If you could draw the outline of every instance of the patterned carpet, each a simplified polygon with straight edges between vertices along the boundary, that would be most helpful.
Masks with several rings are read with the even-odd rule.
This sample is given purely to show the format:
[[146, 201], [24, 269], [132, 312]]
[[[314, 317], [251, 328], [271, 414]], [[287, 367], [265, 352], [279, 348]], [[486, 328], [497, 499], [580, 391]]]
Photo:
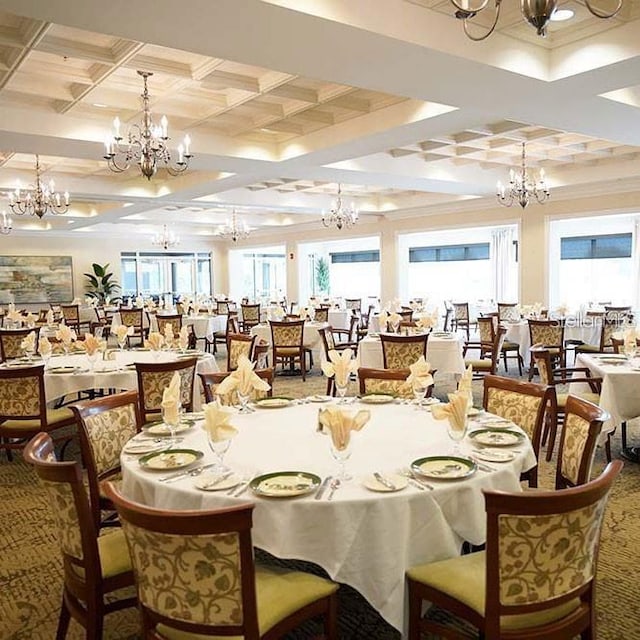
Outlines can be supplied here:
[[[48, 505], [38, 487], [34, 475], [19, 456], [10, 464], [3, 455], [0, 464], [0, 549], [0, 640], [49, 640], [55, 636], [61, 588], [61, 563]], [[640, 533], [640, 467], [627, 463], [614, 489], [604, 527], [598, 577], [598, 636], [600, 640], [640, 639], [640, 633], [635, 622], [640, 616], [640, 601], [637, 597], [637, 581], [635, 561]], [[352, 589], [340, 588], [340, 639], [345, 640], [396, 640], [401, 636], [391, 628]], [[299, 378], [277, 377], [274, 387], [274, 394], [296, 397], [324, 392], [325, 380], [315, 372], [303, 386]], [[110, 615], [107, 619], [105, 638], [112, 640], [126, 640], [139, 638], [136, 613], [132, 610]], [[289, 636], [287, 640], [306, 640], [319, 637], [319, 628], [311, 625]], [[552, 486], [553, 470], [549, 464], [542, 463], [541, 486]], [[69, 638], [83, 638], [82, 630], [72, 622]], [[640, 429], [631, 425], [630, 436], [632, 440], [640, 439]], [[604, 457], [600, 451], [596, 461], [596, 473], [602, 469]], [[447, 385], [438, 384], [435, 395], [446, 394]], [[479, 401], [481, 385], [477, 382], [475, 392]], [[614, 437], [614, 455], [618, 454]]]

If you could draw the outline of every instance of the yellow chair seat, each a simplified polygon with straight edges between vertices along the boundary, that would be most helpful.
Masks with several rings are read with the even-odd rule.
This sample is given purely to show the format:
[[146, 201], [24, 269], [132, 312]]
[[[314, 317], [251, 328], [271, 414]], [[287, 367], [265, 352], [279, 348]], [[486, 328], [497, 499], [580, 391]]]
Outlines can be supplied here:
[[[411, 579], [438, 590], [461, 602], [482, 616], [485, 616], [485, 588], [486, 556], [485, 552], [478, 552], [446, 560], [414, 567], [408, 570], [407, 576]], [[572, 612], [579, 606], [580, 602], [578, 598], [553, 608], [530, 614], [502, 616], [501, 627], [506, 630], [524, 629], [544, 625], [560, 619]]]
[[[53, 427], [58, 423], [66, 422], [73, 423], [75, 419], [72, 412], [69, 408], [64, 407], [56, 409], [47, 409], [47, 420], [49, 427]], [[41, 423], [39, 419], [31, 419], [29, 420], [7, 420], [0, 425], [0, 428], [16, 430], [32, 431], [40, 429]]]
[[490, 371], [492, 367], [492, 360], [488, 359], [474, 360], [465, 360], [465, 367], [472, 365], [474, 371]]
[[519, 350], [520, 346], [518, 343], [508, 341], [504, 341], [502, 348], [502, 351], [504, 351]]
[[[98, 550], [103, 578], [108, 578], [117, 576], [132, 570], [130, 555], [129, 550], [123, 530], [119, 528], [114, 528], [108, 530], [97, 538]], [[84, 569], [71, 565], [74, 571], [82, 580], [84, 577]]]
[[296, 356], [300, 354], [300, 348], [296, 347], [276, 347], [276, 357], [285, 357]]
[[576, 347], [575, 352], [578, 353], [600, 353], [601, 350], [599, 345], [583, 344]]
[[[332, 594], [337, 590], [339, 585], [330, 581], [307, 573], [276, 570], [256, 566], [256, 588], [257, 610], [260, 634], [262, 635], [281, 621], [298, 610], [316, 601]], [[160, 624], [157, 629], [161, 636], [170, 640], [242, 640], [240, 636], [214, 636], [191, 633], [173, 628]]]
[[[573, 395], [593, 403], [594, 404], [599, 406], [600, 399], [600, 395], [596, 393], [584, 392], [586, 393], [574, 393], [570, 394]], [[557, 394], [557, 405], [559, 409], [563, 409], [565, 407], [567, 399], [569, 394], [564, 393], [560, 394]]]

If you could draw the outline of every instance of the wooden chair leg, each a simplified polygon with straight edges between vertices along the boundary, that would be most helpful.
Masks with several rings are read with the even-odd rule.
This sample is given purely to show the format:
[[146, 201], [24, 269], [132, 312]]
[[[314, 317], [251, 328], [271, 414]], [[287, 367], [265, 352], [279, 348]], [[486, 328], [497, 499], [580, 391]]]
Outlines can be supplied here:
[[338, 631], [337, 598], [337, 594], [334, 594], [329, 597], [329, 603], [328, 610], [324, 618], [324, 631], [326, 640], [338, 640]]
[[56, 634], [56, 640], [65, 640], [67, 633], [70, 621], [70, 612], [66, 604], [65, 600], [63, 595]]

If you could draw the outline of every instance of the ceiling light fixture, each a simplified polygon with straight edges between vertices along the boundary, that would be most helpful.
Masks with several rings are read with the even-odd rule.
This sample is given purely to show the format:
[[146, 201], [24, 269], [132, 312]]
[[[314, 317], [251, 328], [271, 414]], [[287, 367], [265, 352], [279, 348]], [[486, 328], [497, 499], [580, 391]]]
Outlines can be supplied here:
[[238, 222], [235, 209], [234, 209], [231, 216], [224, 225], [222, 225], [218, 228], [217, 235], [225, 239], [228, 239], [235, 243], [239, 240], [245, 239], [249, 235], [250, 230], [247, 226], [245, 221]]
[[4, 235], [8, 235], [12, 230], [12, 221], [11, 217], [6, 214], [3, 210], [0, 223], [0, 234]]
[[9, 199], [9, 205], [13, 213], [17, 215], [35, 215], [41, 218], [48, 212], [60, 215], [66, 213], [69, 208], [69, 192], [62, 194], [55, 191], [55, 185], [53, 180], [50, 180], [48, 184], [43, 184], [41, 177], [41, 172], [38, 155], [36, 155], [36, 177], [35, 184], [24, 191], [19, 183], [14, 191], [7, 194]]
[[322, 215], [322, 223], [324, 227], [334, 226], [340, 231], [343, 227], [349, 228], [357, 223], [358, 219], [358, 211], [352, 202], [347, 206], [343, 205], [342, 197], [341, 184], [338, 184], [338, 188], [337, 197], [328, 213], [323, 210]]
[[[499, 17], [502, 0], [494, 0], [494, 18], [493, 23], [486, 32], [478, 35], [471, 33], [469, 26], [471, 20], [488, 6], [490, 0], [450, 0], [456, 10], [454, 16], [463, 21], [463, 29], [468, 38], [474, 41], [481, 41], [487, 38], [495, 30]], [[545, 37], [548, 23], [557, 8], [558, 0], [520, 0], [520, 7], [524, 20], [535, 28], [539, 36]], [[611, 18], [618, 14], [623, 4], [623, 0], [617, 0], [615, 10], [607, 12], [592, 6], [590, 0], [584, 0], [585, 5], [592, 15], [598, 18], [605, 19]]]
[[538, 179], [533, 178], [528, 174], [525, 161], [525, 144], [523, 141], [522, 146], [522, 161], [519, 173], [515, 170], [511, 168], [509, 185], [507, 191], [502, 183], [498, 181], [496, 195], [499, 203], [504, 206], [510, 207], [516, 202], [524, 209], [534, 197], [538, 203], [544, 204], [550, 196], [550, 192], [544, 180], [544, 170], [540, 169]]
[[134, 124], [129, 127], [126, 140], [120, 134], [120, 120], [116, 117], [113, 122], [114, 132], [105, 141], [105, 158], [110, 169], [117, 173], [125, 172], [133, 163], [137, 163], [143, 175], [149, 180], [155, 175], [159, 163], [163, 163], [168, 173], [173, 176], [179, 175], [187, 170], [190, 160], [193, 156], [190, 152], [191, 138], [186, 134], [183, 144], [178, 145], [178, 162], [172, 163], [171, 155], [166, 143], [170, 139], [168, 135], [168, 119], [163, 115], [159, 125], [154, 125], [149, 104], [150, 100], [147, 85], [147, 78], [154, 75], [150, 72], [136, 71], [143, 78], [144, 86], [142, 96], [143, 118], [141, 124]]
[[151, 241], [152, 245], [161, 247], [166, 250], [179, 244], [181, 239], [172, 232], [167, 226], [168, 225], [163, 225], [162, 232], [157, 233], [153, 236]]

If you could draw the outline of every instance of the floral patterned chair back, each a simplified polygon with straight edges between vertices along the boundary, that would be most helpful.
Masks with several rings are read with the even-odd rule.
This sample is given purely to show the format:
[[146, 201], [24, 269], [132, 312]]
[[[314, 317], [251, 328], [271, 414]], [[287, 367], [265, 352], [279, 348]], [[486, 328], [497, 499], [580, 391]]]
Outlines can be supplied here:
[[82, 458], [87, 470], [87, 476], [94, 520], [98, 528], [101, 524], [99, 507], [104, 507], [99, 488], [99, 482], [106, 478], [115, 477], [120, 471], [120, 456], [126, 443], [140, 431], [141, 425], [138, 394], [136, 391], [128, 391], [96, 399], [77, 403], [71, 406], [77, 421]]
[[272, 343], [274, 347], [279, 349], [286, 348], [297, 348], [301, 347], [303, 340], [304, 324], [304, 320], [295, 320], [286, 322], [279, 322], [271, 321], [270, 323], [272, 334]]
[[241, 304], [242, 319], [243, 325], [246, 327], [254, 326], [260, 323], [260, 304]]
[[22, 341], [34, 330], [36, 333], [36, 345], [38, 341], [39, 328], [33, 329], [29, 328], [23, 329], [9, 329], [0, 331], [0, 361], [4, 361], [24, 356], [24, 350], [21, 345]]
[[[228, 372], [217, 372], [213, 373], [204, 373], [198, 374], [201, 379], [206, 403], [213, 402], [218, 399], [222, 405], [231, 406], [239, 405], [240, 401], [235, 390], [228, 394], [220, 395], [216, 393], [216, 387], [228, 376]], [[250, 395], [250, 400], [253, 401], [267, 397], [272, 397], [274, 372], [273, 368], [268, 368], [264, 369], [255, 369], [255, 373], [270, 385], [270, 389], [266, 391], [253, 389]]]
[[170, 325], [172, 326], [172, 330], [175, 336], [179, 333], [182, 327], [182, 315], [179, 314], [173, 315], [156, 314], [156, 318], [158, 330], [158, 332], [164, 335], [167, 326]]
[[229, 312], [229, 302], [227, 301], [216, 301], [216, 313], [219, 314], [228, 314]]
[[[380, 394], [391, 395], [396, 397], [409, 399], [414, 397], [411, 384], [407, 383], [407, 378], [411, 373], [409, 369], [385, 369], [381, 370], [375, 369], [359, 368], [358, 372], [359, 386], [361, 395], [372, 394]], [[432, 386], [427, 394], [431, 395]]]
[[418, 360], [422, 356], [426, 356], [428, 334], [409, 336], [386, 335], [382, 334], [380, 337], [382, 346], [384, 367], [386, 369], [402, 369], [407, 368]]
[[0, 422], [7, 420], [31, 420], [41, 418], [42, 404], [44, 400], [44, 385], [43, 381], [44, 369], [43, 364], [25, 369], [19, 369], [3, 371], [0, 378]]
[[178, 370], [181, 380], [181, 389], [180, 393], [182, 408], [187, 412], [192, 411], [193, 397], [193, 390], [197, 357], [174, 362], [162, 363], [136, 363], [136, 367], [138, 382], [138, 389], [141, 417], [144, 423], [150, 418], [149, 414], [160, 414], [163, 392], [169, 385], [174, 373]]
[[244, 355], [251, 361], [254, 355], [254, 345], [256, 340], [256, 336], [248, 336], [244, 334], [233, 333], [228, 335], [227, 344], [227, 371], [233, 371], [237, 369], [240, 356]]
[[347, 299], [349, 298], [345, 299], [345, 305], [347, 310], [354, 310], [359, 313], [361, 310], [362, 301], [360, 298], [356, 299]]
[[320, 307], [315, 309], [314, 318], [315, 322], [326, 323], [330, 320], [328, 318], [329, 314], [329, 307]]
[[120, 318], [121, 324], [139, 329], [141, 329], [143, 325], [143, 309], [120, 309]]
[[61, 305], [62, 316], [66, 324], [71, 326], [76, 325], [80, 322], [80, 318], [79, 305], [75, 304], [68, 305]]
[[495, 327], [493, 317], [478, 317], [478, 331], [481, 343], [485, 344], [487, 349], [492, 349], [495, 338]]
[[520, 312], [517, 303], [502, 303], [498, 302], [497, 305], [498, 313], [498, 317], [500, 322], [518, 322], [520, 319]]
[[453, 307], [454, 317], [453, 315], [454, 320], [459, 321], [469, 321], [470, 314], [469, 313], [469, 303], [452, 303]]

